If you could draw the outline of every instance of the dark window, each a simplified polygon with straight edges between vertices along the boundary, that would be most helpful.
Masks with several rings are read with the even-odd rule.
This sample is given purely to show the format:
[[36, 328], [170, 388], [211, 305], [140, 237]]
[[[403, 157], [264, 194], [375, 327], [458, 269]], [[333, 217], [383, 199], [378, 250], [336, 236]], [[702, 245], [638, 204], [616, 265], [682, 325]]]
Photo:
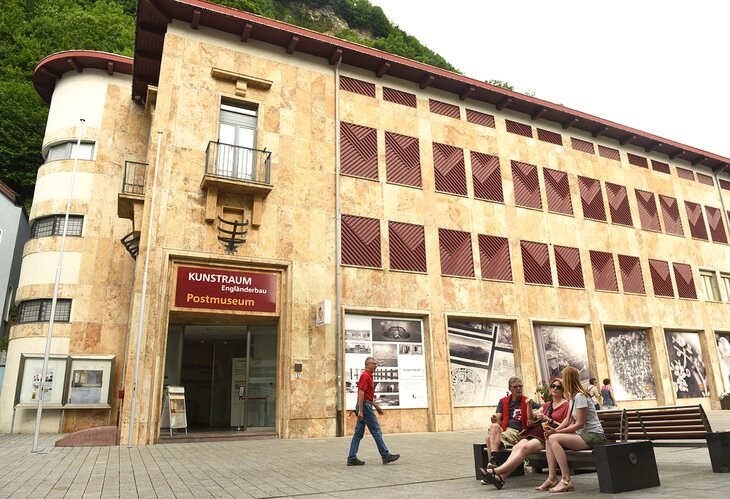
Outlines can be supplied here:
[[654, 193], [637, 189], [635, 191], [642, 229], [661, 232], [661, 228]]
[[573, 149], [583, 152], [591, 154], [595, 154], [594, 144], [590, 142], [583, 140], [577, 138], [571, 137], [571, 145]]
[[344, 76], [340, 76], [340, 89], [360, 94], [371, 97], [375, 97], [375, 85], [371, 83], [356, 79]]
[[342, 215], [341, 221], [342, 239], [342, 264], [347, 265], [381, 268], [380, 222], [378, 219], [347, 215]]
[[606, 221], [606, 215], [601, 188], [600, 181], [586, 177], [578, 176], [579, 188], [581, 199], [584, 218], [601, 221]]
[[651, 160], [652, 169], [655, 171], [662, 172], [660, 173], [670, 174], [670, 169], [669, 164], [661, 162], [655, 160]]
[[676, 167], [678, 177], [685, 179], [695, 181], [694, 172], [691, 170], [679, 167]]
[[573, 215], [573, 211], [567, 172], [560, 171], [547, 168], [543, 168], [543, 175], [545, 183], [545, 187], [548, 210], [549, 212], [558, 213], [569, 215]]
[[419, 272], [427, 272], [425, 237], [424, 226], [418, 225], [389, 221], [389, 243], [390, 269], [395, 270], [401, 270]]
[[433, 153], [435, 180], [435, 187], [437, 191], [467, 196], [464, 154], [462, 149], [447, 145], [438, 143], [433, 143]]
[[558, 133], [538, 128], [537, 127], [537, 136], [539, 140], [557, 145], [563, 145], [562, 136]]
[[691, 266], [687, 264], [673, 263], [674, 275], [679, 298], [697, 299], [696, 289], [694, 283]]
[[622, 278], [623, 290], [626, 293], [645, 294], [645, 287], [639, 258], [634, 256], [620, 255], [619, 253], [618, 258], [619, 266]]
[[630, 164], [640, 167], [644, 168], [648, 168], [648, 162], [646, 158], [632, 154], [633, 153], [627, 153], [628, 160]]
[[341, 148], [340, 152], [341, 162], [341, 172], [346, 175], [350, 175], [372, 179], [378, 179], [377, 136], [377, 131], [373, 128], [356, 125], [349, 123], [341, 122]]
[[456, 119], [460, 119], [460, 111], [458, 106], [450, 104], [440, 101], [432, 99], [429, 99], [429, 108], [432, 113], [438, 114]]
[[532, 129], [530, 125], [525, 124], [517, 122], [510, 120], [506, 120], [506, 128], [507, 132], [528, 137], [532, 137]]
[[542, 209], [542, 204], [537, 166], [513, 160], [511, 162], [514, 188], [515, 204], [522, 207]]
[[598, 151], [600, 156], [606, 158], [611, 159], [616, 161], [620, 161], [620, 154], [618, 150], [606, 146], [598, 145]]
[[633, 221], [630, 209], [626, 187], [608, 182], [605, 183], [605, 184], [611, 222], [614, 224], [629, 226], [633, 226]]
[[383, 100], [414, 108], [416, 107], [416, 96], [413, 94], [398, 90], [383, 86]]
[[479, 199], [500, 202], [504, 202], [500, 164], [498, 157], [478, 152], [471, 151], [470, 154], [474, 187], [474, 196]]
[[528, 284], [533, 284], [552, 285], [552, 278], [550, 261], [548, 249], [548, 245], [544, 243], [525, 241], [520, 242], [525, 282]]
[[488, 279], [504, 281], [512, 281], [512, 277], [510, 256], [508, 238], [478, 234], [478, 240], [482, 279]]
[[730, 190], [730, 182], [726, 180], [720, 179], [719, 180], [719, 184], [722, 190]]
[[651, 278], [655, 295], [665, 297], [674, 297], [674, 294], [668, 262], [665, 261], [649, 259], [648, 261], [650, 270]]
[[669, 196], [659, 195], [659, 200], [663, 218], [665, 230], [668, 234], [671, 234], [683, 236], [684, 234], [678, 207], [677, 199]]
[[692, 238], [704, 240], [708, 240], [708, 236], [701, 207], [699, 204], [688, 201], [685, 201], [686, 212]]
[[618, 288], [613, 257], [612, 253], [591, 250], [589, 251], [595, 287], [598, 290], [618, 292]]
[[[34, 300], [23, 301], [19, 305], [17, 319], [18, 323], [37, 322], [46, 322], [50, 321], [51, 313], [52, 299], [38, 299]], [[70, 322], [71, 299], [57, 299], [54, 317], [54, 322]]]
[[555, 261], [559, 286], [563, 287], [584, 288], [584, 281], [579, 250], [576, 248], [560, 246], [555, 245], [554, 248]]
[[452, 276], [475, 277], [471, 241], [471, 234], [467, 232], [439, 228], [439, 239], [441, 270], [442, 275]]
[[713, 242], [718, 243], [727, 243], [728, 241], [720, 209], [707, 206], [705, 208], [707, 216], [707, 220]]
[[393, 183], [417, 187], [421, 187], [421, 178], [420, 159], [419, 142], [418, 138], [411, 137], [390, 132], [385, 132], [386, 168], [386, 178], [388, 182]]
[[[33, 222], [31, 232], [31, 238], [37, 238], [53, 236], [62, 236], [65, 218], [65, 215], [52, 215], [36, 218]], [[66, 236], [82, 236], [83, 223], [84, 217], [81, 215], [69, 215], [68, 226]]]
[[473, 123], [492, 128], [495, 128], [495, 121], [494, 116], [476, 111], [466, 108], [466, 116], [467, 122]]
[[714, 182], [712, 177], [708, 175], [700, 173], [696, 173], [697, 178], [697, 182], [701, 183], [702, 184], [712, 186], [714, 187]]

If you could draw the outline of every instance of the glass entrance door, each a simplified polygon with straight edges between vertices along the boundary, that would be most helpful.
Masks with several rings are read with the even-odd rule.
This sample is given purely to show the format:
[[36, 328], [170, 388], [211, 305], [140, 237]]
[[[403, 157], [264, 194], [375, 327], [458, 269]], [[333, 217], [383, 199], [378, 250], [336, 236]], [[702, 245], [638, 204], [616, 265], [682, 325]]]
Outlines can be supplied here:
[[256, 427], [263, 428], [274, 428], [276, 420], [276, 381], [277, 359], [277, 335], [275, 326], [253, 326], [249, 328], [248, 371], [246, 406], [246, 428]]

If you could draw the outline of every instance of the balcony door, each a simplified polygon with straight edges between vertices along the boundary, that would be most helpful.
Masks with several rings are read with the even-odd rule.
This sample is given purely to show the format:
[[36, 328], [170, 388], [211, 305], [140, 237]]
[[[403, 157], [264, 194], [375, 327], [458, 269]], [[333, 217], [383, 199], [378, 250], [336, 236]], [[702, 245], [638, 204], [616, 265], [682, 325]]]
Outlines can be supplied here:
[[219, 130], [219, 142], [216, 166], [216, 175], [248, 180], [255, 180], [256, 151], [255, 150], [256, 140], [257, 110], [253, 107], [247, 107], [223, 102], [221, 106]]

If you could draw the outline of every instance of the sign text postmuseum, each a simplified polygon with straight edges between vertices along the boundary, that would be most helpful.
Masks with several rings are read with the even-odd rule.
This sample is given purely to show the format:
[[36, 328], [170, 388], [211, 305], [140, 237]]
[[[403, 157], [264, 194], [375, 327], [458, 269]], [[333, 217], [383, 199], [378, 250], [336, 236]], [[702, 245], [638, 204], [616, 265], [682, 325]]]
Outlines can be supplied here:
[[263, 273], [233, 271], [224, 269], [202, 268], [179, 266], [177, 272], [175, 306], [183, 308], [211, 309], [237, 311], [262, 312], [276, 312], [276, 296], [277, 280], [276, 275]]

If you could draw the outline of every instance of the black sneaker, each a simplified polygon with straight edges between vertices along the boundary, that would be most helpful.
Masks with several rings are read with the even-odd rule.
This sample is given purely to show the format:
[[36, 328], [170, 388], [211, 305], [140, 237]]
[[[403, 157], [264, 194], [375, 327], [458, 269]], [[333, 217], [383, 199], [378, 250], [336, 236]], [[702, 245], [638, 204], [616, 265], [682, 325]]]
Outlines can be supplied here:
[[360, 460], [356, 457], [352, 458], [348, 458], [347, 462], [347, 466], [358, 466], [363, 465], [366, 463], [364, 461]]
[[382, 458], [383, 465], [384, 464], [388, 464], [395, 461], [399, 459], [400, 455], [398, 454], [390, 454]]

